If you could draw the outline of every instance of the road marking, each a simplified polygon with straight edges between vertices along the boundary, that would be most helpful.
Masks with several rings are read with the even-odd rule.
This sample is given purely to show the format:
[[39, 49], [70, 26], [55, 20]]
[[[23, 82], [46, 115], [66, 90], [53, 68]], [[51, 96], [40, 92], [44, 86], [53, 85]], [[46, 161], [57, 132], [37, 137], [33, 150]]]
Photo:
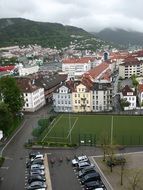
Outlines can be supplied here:
[[5, 145], [2, 149], [0, 153], [1, 157], [4, 150], [9, 144], [13, 139], [21, 130], [24, 126], [27, 120], [25, 120], [23, 124], [21, 126], [10, 139]]
[[1, 169], [7, 169], [8, 171], [9, 167], [1, 167]]
[[42, 143], [44, 141], [47, 136], [48, 136], [51, 131], [59, 121], [63, 116], [62, 114], [55, 122], [53, 125], [49, 130], [45, 136], [42, 140]]
[[7, 157], [4, 158], [7, 160], [13, 160], [13, 158]]
[[78, 119], [78, 117], [77, 117], [73, 125], [68, 134], [66, 138], [68, 139], [69, 135], [71, 135], [71, 133]]

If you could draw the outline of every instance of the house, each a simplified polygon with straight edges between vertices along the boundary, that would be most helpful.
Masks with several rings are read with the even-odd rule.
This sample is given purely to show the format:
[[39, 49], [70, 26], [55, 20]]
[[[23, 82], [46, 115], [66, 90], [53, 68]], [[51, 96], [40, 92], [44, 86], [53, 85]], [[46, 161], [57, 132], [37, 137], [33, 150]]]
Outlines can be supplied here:
[[113, 86], [112, 88], [111, 82], [99, 81], [94, 83], [93, 84], [92, 99], [93, 99], [92, 102], [93, 102], [92, 106], [93, 106], [92, 108], [93, 112], [110, 111], [113, 109], [112, 96], [113, 90]]
[[53, 101], [54, 111], [57, 112], [72, 112], [72, 89], [70, 85], [67, 84], [69, 83], [62, 83], [58, 89], [57, 88], [53, 94]]
[[46, 101], [45, 102], [44, 88], [37, 87], [35, 84], [35, 83], [34, 79], [26, 78], [16, 78], [17, 83], [21, 90], [23, 94], [25, 103], [23, 107], [22, 111], [33, 112], [39, 109], [45, 105]]
[[132, 56], [127, 57], [126, 59], [124, 59], [123, 63], [119, 65], [119, 77], [124, 78], [122, 79], [127, 78], [131, 78], [132, 75], [141, 76], [143, 75], [143, 62], [142, 60], [140, 61], [136, 58]]
[[138, 87], [138, 97], [139, 105], [142, 106], [143, 106], [143, 84], [139, 84]]
[[124, 110], [131, 110], [136, 108], [136, 96], [135, 91], [131, 89], [127, 84], [122, 90], [120, 94], [121, 99], [123, 99], [130, 103], [130, 105], [125, 107], [124, 106]]
[[67, 80], [67, 75], [65, 74], [61, 74], [61, 75], [56, 72], [50, 72], [46, 74], [47, 73], [40, 72], [42, 73], [37, 73], [34, 78], [35, 78], [35, 82], [36, 86], [41, 87], [39, 88], [44, 88], [44, 91], [46, 102], [51, 102], [53, 97], [53, 93], [61, 84]]
[[75, 82], [74, 85], [74, 89], [72, 95], [72, 104], [73, 102], [72, 106], [73, 112], [91, 112], [92, 108], [92, 99], [90, 87], [87, 86], [80, 82]]
[[68, 78], [70, 79], [71, 78], [77, 79], [81, 77], [84, 73], [91, 69], [92, 65], [95, 60], [95, 58], [91, 57], [84, 57], [80, 58], [72, 58], [64, 59], [63, 62], [62, 67], [62, 71], [68, 74]]

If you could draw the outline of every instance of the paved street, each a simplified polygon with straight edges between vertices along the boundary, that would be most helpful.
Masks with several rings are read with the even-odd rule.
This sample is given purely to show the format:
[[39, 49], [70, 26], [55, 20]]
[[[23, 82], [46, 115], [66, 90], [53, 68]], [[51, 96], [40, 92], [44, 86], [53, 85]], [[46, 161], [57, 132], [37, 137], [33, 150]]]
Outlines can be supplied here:
[[24, 148], [24, 144], [27, 140], [27, 139], [31, 138], [31, 134], [33, 127], [35, 127], [37, 124], [38, 119], [40, 119], [37, 116], [37, 113], [39, 117], [45, 117], [47, 114], [47, 107], [44, 107], [44, 108], [37, 112], [35, 117], [34, 114], [26, 115], [25, 118], [26, 118], [23, 123], [23, 127], [20, 131], [11, 141], [8, 145], [3, 152], [3, 156], [7, 158], [6, 159], [4, 163], [2, 168], [0, 170], [0, 176], [4, 176], [4, 180], [0, 183], [0, 189], [3, 190], [20, 190], [24, 189], [25, 185], [25, 167], [26, 157], [28, 154], [29, 151], [31, 151]]

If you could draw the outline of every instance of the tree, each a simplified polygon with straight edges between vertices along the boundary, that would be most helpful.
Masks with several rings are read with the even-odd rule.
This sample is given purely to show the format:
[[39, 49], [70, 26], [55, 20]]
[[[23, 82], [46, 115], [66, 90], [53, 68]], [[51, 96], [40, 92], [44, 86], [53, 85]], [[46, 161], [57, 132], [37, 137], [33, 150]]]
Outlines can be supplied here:
[[15, 78], [8, 76], [6, 77], [2, 77], [0, 80], [0, 100], [2, 100], [9, 106], [10, 110], [13, 114], [14, 115], [21, 110], [24, 104], [24, 100], [22, 92], [21, 93], [20, 89], [17, 84]]
[[13, 118], [8, 106], [8, 105], [3, 102], [0, 102], [0, 131], [1, 129], [6, 137], [8, 134], [8, 132], [13, 122]]
[[124, 98], [120, 100], [121, 107], [124, 111], [124, 107], [129, 107], [130, 106], [130, 102], [129, 102], [125, 99]]
[[142, 185], [143, 185], [142, 181], [143, 171], [140, 169], [133, 171], [132, 172], [128, 174], [128, 178], [130, 186], [130, 189], [133, 190], [137, 190], [142, 189]]
[[106, 155], [108, 148], [108, 147], [110, 143], [109, 142], [109, 138], [107, 133], [105, 132], [101, 134], [100, 139], [101, 146], [103, 150], [103, 161], [107, 160], [106, 159]]

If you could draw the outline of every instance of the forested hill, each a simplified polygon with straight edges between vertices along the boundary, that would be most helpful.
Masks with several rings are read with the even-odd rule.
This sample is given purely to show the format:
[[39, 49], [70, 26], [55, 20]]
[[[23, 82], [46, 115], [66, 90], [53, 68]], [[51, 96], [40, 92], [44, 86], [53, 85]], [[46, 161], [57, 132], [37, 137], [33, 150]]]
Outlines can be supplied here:
[[39, 44], [43, 46], [53, 46], [62, 47], [70, 44], [68, 43], [73, 39], [74, 35], [78, 36], [78, 35], [86, 38], [87, 37], [92, 35], [80, 28], [75, 27], [71, 26], [65, 26], [61, 24], [56, 23], [38, 22], [20, 18], [7, 18], [3, 19], [0, 19], [0, 46], [6, 46], [19, 44], [23, 45], [32, 44]]

